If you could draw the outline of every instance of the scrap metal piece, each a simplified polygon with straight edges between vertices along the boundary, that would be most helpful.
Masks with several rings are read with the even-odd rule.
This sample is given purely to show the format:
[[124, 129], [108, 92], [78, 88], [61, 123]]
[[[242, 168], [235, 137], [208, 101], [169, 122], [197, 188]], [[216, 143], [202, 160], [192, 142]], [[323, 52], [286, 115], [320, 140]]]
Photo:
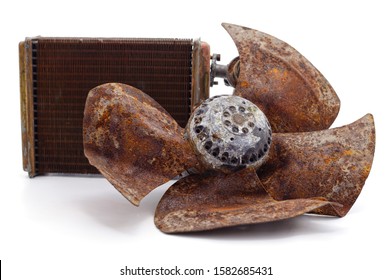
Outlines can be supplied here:
[[189, 120], [186, 130], [186, 136], [189, 140], [195, 152], [206, 169], [212, 169], [226, 172], [230, 172], [247, 167], [258, 167], [263, 163], [267, 156], [272, 139], [272, 133], [269, 122], [261, 110], [253, 103], [243, 98], [236, 96], [222, 96], [214, 96], [202, 103], [193, 113]]
[[267, 116], [274, 132], [296, 132], [320, 130], [329, 128], [339, 113], [340, 101], [334, 90], [325, 78], [312, 64], [295, 49], [286, 43], [274, 37], [259, 31], [237, 25], [222, 23], [236, 44], [240, 57], [240, 65], [230, 66], [233, 70], [239, 68], [239, 75], [236, 82], [236, 86], [234, 94], [245, 98], [256, 104]]
[[209, 94], [210, 86], [209, 88], [210, 72], [210, 67], [209, 63], [210, 55], [210, 47], [208, 43], [204, 42], [199, 39], [195, 40], [193, 44], [192, 59], [192, 71], [191, 96], [191, 110], [197, 107], [200, 103], [209, 98]]
[[247, 168], [235, 173], [227, 174], [222, 173], [206, 175], [191, 175], [181, 180], [169, 188], [162, 198], [157, 207], [155, 214], [155, 225], [162, 231], [168, 233], [198, 231], [208, 230], [233, 226], [268, 222], [291, 218], [314, 210], [330, 203], [319, 198], [286, 200], [284, 201], [277, 201], [271, 198], [263, 188], [259, 181], [253, 168]]
[[198, 162], [188, 142], [183, 139], [184, 131], [166, 111], [163, 107], [146, 94], [139, 90], [125, 84], [109, 83], [97, 87], [91, 90], [88, 95], [84, 112], [83, 129], [84, 152], [91, 164], [95, 166], [114, 186], [124, 196], [133, 204], [138, 205], [141, 199], [155, 188], [173, 178], [187, 169], [198, 166]]
[[329, 205], [314, 211], [314, 213], [341, 217], [347, 214], [359, 195], [368, 176], [372, 165], [375, 147], [375, 128], [372, 114], [368, 114], [352, 124], [337, 128], [321, 131], [302, 133], [273, 134], [273, 143], [269, 153], [270, 159], [256, 172], [263, 186], [274, 199], [281, 200], [300, 198], [307, 198], [319, 196], [342, 205], [340, 207]]
[[180, 126], [185, 127], [193, 107], [209, 97], [209, 64], [210, 54], [206, 45], [198, 40], [166, 38], [93, 38], [87, 37], [79, 38], [43, 37], [39, 36], [26, 39], [19, 44], [20, 72], [20, 87], [23, 165], [30, 177], [48, 174], [98, 174], [98, 170], [90, 165], [83, 151], [82, 123], [85, 100], [90, 89], [105, 82], [118, 82], [131, 85], [147, 93], [163, 106], [177, 122]]

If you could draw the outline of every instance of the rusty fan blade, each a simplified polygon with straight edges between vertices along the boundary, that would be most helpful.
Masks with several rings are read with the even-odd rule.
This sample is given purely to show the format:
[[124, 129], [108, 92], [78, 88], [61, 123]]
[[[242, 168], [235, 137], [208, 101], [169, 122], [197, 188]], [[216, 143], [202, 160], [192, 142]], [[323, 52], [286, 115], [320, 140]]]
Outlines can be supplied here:
[[329, 128], [338, 114], [340, 105], [339, 99], [332, 87], [320, 72], [304, 57], [296, 50], [285, 42], [262, 32], [248, 28], [231, 24], [223, 23], [223, 25], [236, 44], [240, 57], [239, 73], [234, 94], [245, 98], [256, 104], [267, 116], [274, 132], [295, 132], [321, 130]]
[[290, 218], [306, 213], [323, 206], [327, 205], [329, 202], [319, 198], [305, 199], [297, 199], [281, 201], [277, 201], [271, 198], [263, 188], [259, 181], [253, 168], [248, 168], [232, 174], [191, 175], [181, 180], [169, 188], [162, 198], [157, 207], [155, 214], [155, 224], [162, 231], [168, 233], [181, 232], [200, 231], [239, 225], [269, 222]]
[[155, 188], [171, 179], [188, 168], [197, 166], [197, 160], [188, 142], [183, 139], [184, 131], [166, 111], [159, 104], [146, 94], [139, 90], [130, 86], [122, 84], [111, 83], [98, 86], [90, 91], [87, 98], [84, 112], [83, 129], [84, 151], [91, 164], [95, 166], [115, 187], [118, 191], [134, 204], [138, 205], [141, 199]]
[[274, 199], [281, 200], [299, 198], [306, 198], [318, 196], [323, 197], [328, 200], [342, 205], [342, 207], [334, 207], [330, 205], [314, 211], [315, 213], [342, 217], [349, 211], [360, 193], [371, 168], [375, 149], [375, 129], [373, 116], [369, 114], [353, 123], [342, 127], [321, 131], [301, 133], [273, 134], [273, 142], [269, 154], [270, 158], [257, 172], [261, 182], [267, 191]]

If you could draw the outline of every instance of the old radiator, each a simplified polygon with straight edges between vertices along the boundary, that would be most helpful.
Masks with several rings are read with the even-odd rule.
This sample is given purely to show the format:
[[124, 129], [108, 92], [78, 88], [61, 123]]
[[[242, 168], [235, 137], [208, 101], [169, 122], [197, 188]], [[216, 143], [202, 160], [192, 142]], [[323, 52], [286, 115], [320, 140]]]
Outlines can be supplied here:
[[151, 96], [171, 114], [181, 126], [185, 126], [193, 107], [209, 96], [209, 46], [199, 40], [177, 39], [134, 39], [102, 38], [53, 38], [37, 37], [27, 39], [19, 44], [23, 157], [23, 165], [30, 177], [43, 174], [93, 174], [98, 172], [88, 161], [84, 155], [82, 140], [82, 123], [85, 99], [90, 89], [107, 82], [118, 82], [128, 84], [138, 88]]

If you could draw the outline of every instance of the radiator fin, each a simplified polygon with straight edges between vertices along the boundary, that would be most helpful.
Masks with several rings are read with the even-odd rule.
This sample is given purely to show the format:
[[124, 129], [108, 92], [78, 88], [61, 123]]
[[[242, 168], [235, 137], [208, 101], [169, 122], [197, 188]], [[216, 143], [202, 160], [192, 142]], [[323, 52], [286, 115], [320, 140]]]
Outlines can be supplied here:
[[37, 174], [53, 173], [72, 173], [77, 174], [98, 173], [97, 169], [90, 165], [84, 155], [82, 140], [82, 123], [85, 99], [90, 89], [107, 82], [118, 82], [128, 84], [138, 88], [151, 96], [165, 108], [177, 121], [181, 126], [185, 126], [190, 114], [192, 62], [192, 40], [166, 39], [73, 39], [39, 38], [32, 42], [32, 58], [35, 149], [35, 161]]

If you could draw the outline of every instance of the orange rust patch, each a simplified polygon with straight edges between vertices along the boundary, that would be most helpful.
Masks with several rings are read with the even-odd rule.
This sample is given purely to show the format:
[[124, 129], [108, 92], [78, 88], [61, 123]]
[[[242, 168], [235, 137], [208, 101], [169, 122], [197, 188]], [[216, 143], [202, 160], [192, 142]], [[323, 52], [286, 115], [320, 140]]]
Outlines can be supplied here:
[[249, 87], [249, 83], [246, 81], [241, 81], [240, 86], [244, 88], [248, 88]]
[[344, 155], [349, 156], [353, 155], [354, 151], [352, 150], [345, 150], [344, 153]]

